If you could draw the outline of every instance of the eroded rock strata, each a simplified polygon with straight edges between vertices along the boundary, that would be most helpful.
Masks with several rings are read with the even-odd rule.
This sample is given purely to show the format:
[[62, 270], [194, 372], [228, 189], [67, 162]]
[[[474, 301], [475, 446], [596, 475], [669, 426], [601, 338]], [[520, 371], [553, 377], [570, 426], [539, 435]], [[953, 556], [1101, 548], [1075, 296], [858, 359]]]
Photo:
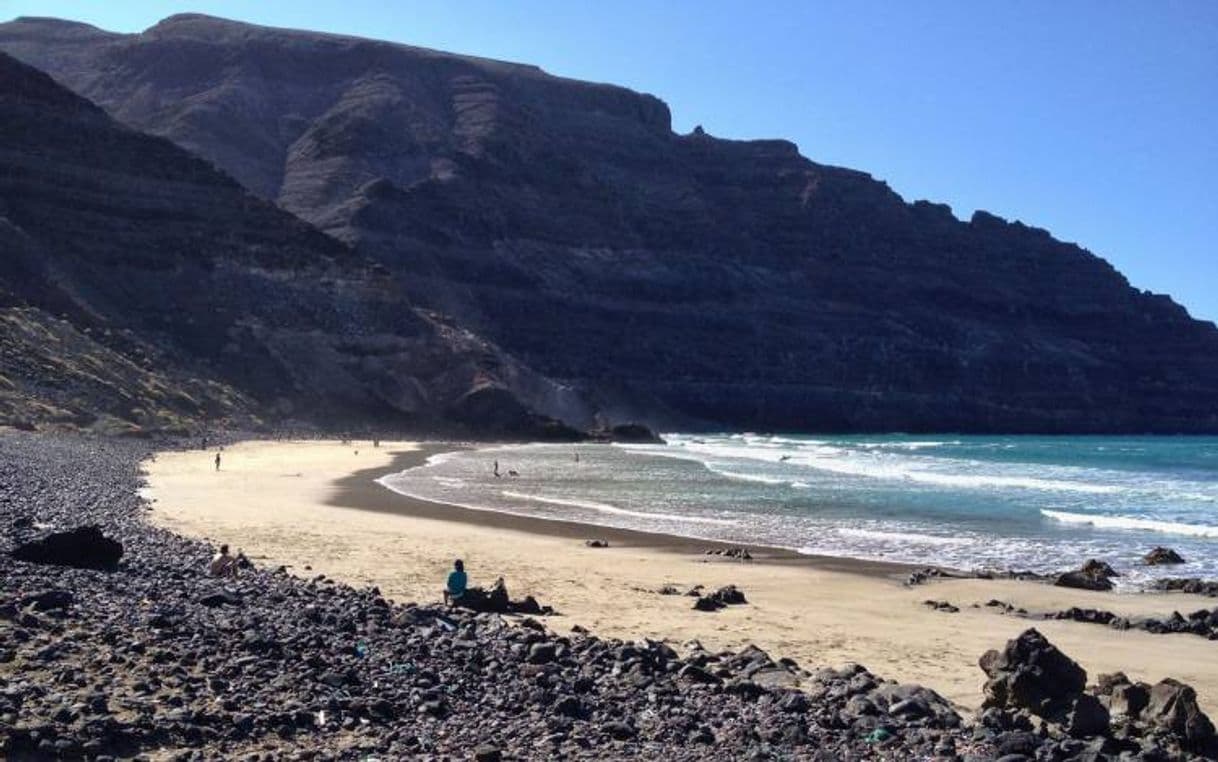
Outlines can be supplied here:
[[416, 309], [393, 277], [376, 264], [268, 202], [252, 196], [229, 177], [168, 141], [121, 126], [97, 107], [53, 82], [50, 77], [0, 52], [0, 378], [0, 422], [114, 424], [106, 430], [185, 427], [193, 421], [227, 419], [247, 424], [294, 417], [352, 425], [427, 426], [443, 420], [490, 432], [569, 437], [576, 432], [552, 419], [587, 424], [588, 408], [568, 389], [550, 382], [492, 344], [438, 314]]
[[1104, 260], [1035, 228], [980, 211], [961, 222], [942, 204], [908, 202], [866, 173], [811, 162], [786, 140], [721, 140], [702, 130], [676, 135], [663, 101], [618, 87], [563, 79], [530, 67], [356, 38], [265, 28], [196, 15], [179, 15], [138, 34], [115, 34], [60, 20], [22, 19], [0, 26], [0, 47], [48, 72], [128, 125], [168, 138], [218, 165], [261, 198], [272, 201], [397, 273], [415, 302], [444, 312], [546, 375], [582, 391], [611, 417], [789, 430], [1172, 432], [1218, 431], [1218, 331], [1165, 297], [1137, 290]]

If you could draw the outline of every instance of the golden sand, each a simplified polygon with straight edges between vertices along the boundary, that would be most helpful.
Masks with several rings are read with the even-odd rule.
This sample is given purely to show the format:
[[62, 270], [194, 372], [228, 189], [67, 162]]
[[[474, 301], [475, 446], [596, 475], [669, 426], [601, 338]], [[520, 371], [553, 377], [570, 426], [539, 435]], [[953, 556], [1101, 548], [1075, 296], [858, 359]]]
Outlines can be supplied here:
[[[214, 470], [212, 451], [167, 452], [146, 463], [153, 522], [185, 535], [228, 543], [266, 566], [284, 564], [300, 577], [321, 574], [356, 585], [375, 585], [396, 601], [436, 602], [452, 559], [463, 557], [473, 584], [488, 584], [503, 575], [514, 598], [530, 594], [561, 612], [547, 623], [561, 633], [577, 623], [604, 637], [662, 639], [676, 646], [695, 638], [711, 649], [737, 649], [749, 643], [812, 668], [858, 662], [881, 676], [929, 686], [969, 710], [980, 705], [983, 677], [976, 659], [1032, 625], [1087, 669], [1090, 678], [1120, 669], [1134, 679], [1152, 681], [1171, 676], [1194, 685], [1206, 709], [1218, 708], [1218, 644], [1195, 636], [1120, 632], [1096, 625], [1057, 621], [1031, 622], [973, 606], [995, 598], [1036, 611], [1078, 606], [1107, 609], [1126, 615], [1165, 614], [1213, 606], [1214, 602], [1192, 596], [1098, 593], [1009, 581], [951, 580], [910, 589], [902, 586], [900, 570], [861, 564], [780, 558], [747, 563], [707, 558], [693, 541], [659, 542], [652, 536], [467, 510], [407, 499], [374, 483], [373, 474], [421, 460], [419, 444], [398, 442], [340, 444], [331, 441], [252, 442], [226, 447], [220, 472]], [[652, 591], [669, 582], [679, 587], [738, 585], [750, 603], [711, 614], [694, 611], [689, 597], [659, 595]], [[948, 601], [962, 609], [953, 615], [923, 606], [928, 598]], [[611, 548], [594, 550], [585, 546], [582, 537], [610, 537]]]

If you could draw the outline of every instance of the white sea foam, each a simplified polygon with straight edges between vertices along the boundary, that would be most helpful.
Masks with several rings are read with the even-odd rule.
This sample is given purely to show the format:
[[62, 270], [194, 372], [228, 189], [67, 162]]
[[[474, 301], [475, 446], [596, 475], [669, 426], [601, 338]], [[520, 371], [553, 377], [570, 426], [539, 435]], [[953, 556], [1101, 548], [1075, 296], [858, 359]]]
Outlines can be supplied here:
[[[784, 461], [771, 449], [763, 450], [742, 446], [688, 443], [670, 451], [656, 450], [647, 453], [701, 462], [709, 470], [728, 477], [777, 484], [790, 481], [771, 476], [751, 475], [724, 468], [724, 459], [779, 462], [789, 466], [802, 466], [822, 471], [851, 476], [973, 489], [1011, 488], [1086, 494], [1114, 494], [1123, 491], [1123, 486], [1036, 476], [994, 473], [966, 473], [931, 470], [925, 463], [898, 456], [878, 457], [871, 453], [852, 452], [838, 447], [819, 445], [799, 449]], [[974, 471], [991, 466], [978, 462], [962, 460], [950, 463], [952, 468]]]
[[[666, 435], [667, 445], [616, 444], [598, 454], [590, 450], [582, 468], [570, 468], [570, 449], [548, 445], [482, 447], [436, 457], [429, 468], [386, 478], [382, 483], [401, 493], [468, 508], [731, 541], [797, 548], [802, 552], [911, 563], [932, 562], [956, 568], [1030, 569], [1043, 572], [1063, 568], [1081, 557], [1102, 557], [1121, 568], [1123, 583], [1134, 589], [1164, 572], [1139, 564], [1146, 536], [1175, 536], [1171, 543], [1192, 561], [1192, 573], [1212, 576], [1218, 568], [1218, 520], [1209, 509], [1218, 501], [1218, 484], [1207, 465], [1143, 463], [1075, 458], [1073, 448], [1061, 445], [1061, 457], [1030, 440], [1027, 458], [1006, 451], [1024, 447], [1018, 442], [969, 438], [909, 441], [847, 437], [841, 439], [747, 434], [743, 435]], [[530, 477], [511, 484], [491, 478], [490, 461], [495, 456]], [[697, 468], [678, 468], [660, 458], [693, 462]], [[1083, 443], [1079, 452], [1095, 451], [1094, 445]]]
[[1106, 516], [1090, 514], [1082, 514], [1042, 509], [1041, 514], [1048, 518], [1063, 523], [1094, 526], [1103, 529], [1116, 529], [1144, 531], [1200, 537], [1218, 537], [1218, 527], [1122, 516]]
[[950, 546], [970, 544], [974, 541], [966, 537], [951, 537], [905, 532], [892, 532], [851, 528], [841, 528], [836, 531], [838, 535], [857, 538], [897, 543], [903, 545], [925, 545]]
[[592, 501], [545, 497], [537, 495], [530, 495], [506, 490], [499, 493], [503, 496], [513, 499], [552, 505], [580, 508], [611, 514], [667, 521], [722, 525], [732, 525], [737, 523], [733, 520], [653, 512], [647, 512], [635, 511], [604, 503]]
[[730, 471], [713, 468], [708, 466], [711, 470], [720, 475], [732, 479], [750, 482], [774, 485], [787, 484], [788, 480], [786, 479], [757, 474]]
[[914, 450], [931, 449], [962, 444], [957, 440], [950, 441], [922, 441], [900, 442], [861, 442], [855, 443], [855, 446], [861, 449], [872, 450], [883, 450], [887, 449], [902, 450]]

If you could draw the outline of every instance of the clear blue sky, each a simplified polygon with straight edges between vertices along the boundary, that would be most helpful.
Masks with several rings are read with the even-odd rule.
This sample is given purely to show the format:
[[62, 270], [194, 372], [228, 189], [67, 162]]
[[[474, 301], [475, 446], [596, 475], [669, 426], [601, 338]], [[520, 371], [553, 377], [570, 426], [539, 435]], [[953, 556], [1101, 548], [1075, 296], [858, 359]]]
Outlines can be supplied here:
[[781, 137], [793, 140], [812, 160], [862, 169], [886, 181], [908, 200], [924, 198], [947, 203], [964, 219], [978, 208], [1043, 227], [1108, 259], [1138, 287], [1171, 294], [1196, 316], [1218, 321], [1218, 4], [1211, 0], [956, 2], [719, 2], [585, 2], [574, 0], [387, 2], [375, 0], [197, 0], [187, 3], [164, 0], [0, 0], [0, 19], [26, 14], [72, 18], [117, 31], [138, 31], [175, 12], [194, 11], [266, 24], [346, 33], [540, 65], [553, 74], [619, 84], [658, 95], [670, 105], [678, 132], [701, 123], [710, 134], [733, 138]]

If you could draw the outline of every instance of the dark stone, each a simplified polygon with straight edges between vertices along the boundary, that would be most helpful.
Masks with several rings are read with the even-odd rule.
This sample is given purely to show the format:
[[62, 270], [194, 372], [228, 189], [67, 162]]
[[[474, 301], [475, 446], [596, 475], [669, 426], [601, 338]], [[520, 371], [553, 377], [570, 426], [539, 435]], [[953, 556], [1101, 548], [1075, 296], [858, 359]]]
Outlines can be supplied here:
[[959, 608], [946, 601], [938, 600], [925, 600], [923, 604], [932, 609], [946, 613], [959, 613]]
[[104, 535], [99, 526], [90, 525], [63, 532], [56, 532], [34, 541], [22, 544], [10, 553], [13, 558], [27, 562], [99, 570], [112, 570], [116, 568], [123, 554], [123, 544]]
[[1016, 731], [1004, 735], [997, 745], [998, 753], [1003, 756], [1012, 755], [1022, 755], [1028, 757], [1034, 756], [1036, 750], [1041, 744], [1041, 738], [1034, 733], [1023, 731]]
[[582, 701], [576, 697], [571, 695], [567, 695], [560, 698], [554, 705], [554, 711], [561, 715], [577, 719], [586, 717], [587, 711]]
[[1096, 692], [1106, 702], [1110, 713], [1114, 715], [1120, 715], [1130, 718], [1137, 718], [1149, 702], [1149, 686], [1142, 683], [1133, 684], [1124, 673], [1102, 675], [1098, 677]]
[[1122, 576], [1110, 564], [1096, 559], [1090, 559], [1081, 567], [1080, 571], [1085, 574], [1095, 576], [1108, 578]]
[[693, 664], [687, 664], [678, 671], [678, 679], [705, 684], [717, 684], [722, 683], [722, 679], [710, 673], [704, 669]]
[[1101, 735], [1108, 733], [1110, 719], [1108, 711], [1095, 696], [1084, 693], [1076, 699], [1074, 705], [1069, 712], [1066, 724], [1068, 734], [1080, 738]]
[[243, 602], [239, 595], [225, 591], [221, 591], [199, 597], [198, 602], [202, 605], [209, 608], [215, 608], [223, 606], [240, 606]]
[[500, 762], [503, 758], [502, 752], [497, 746], [490, 744], [483, 744], [478, 746], [474, 750], [474, 759], [478, 762]]
[[478, 587], [469, 587], [457, 602], [458, 607], [480, 612], [495, 613], [510, 613], [534, 615], [550, 615], [554, 613], [552, 607], [540, 605], [532, 596], [526, 596], [523, 600], [515, 601], [511, 600], [504, 581], [500, 577], [489, 591]]
[[27, 596], [21, 599], [20, 606], [27, 606], [32, 605], [36, 611], [45, 611], [66, 609], [75, 601], [72, 593], [62, 590], [49, 590], [36, 594]]
[[1107, 591], [1113, 588], [1111, 577], [1120, 576], [1111, 566], [1104, 562], [1092, 559], [1084, 564], [1079, 570], [1064, 573], [1059, 575], [1054, 582], [1056, 586], [1097, 591]]
[[1195, 692], [1192, 687], [1172, 679], [1164, 679], [1150, 688], [1148, 704], [1141, 713], [1142, 719], [1173, 734], [1187, 749], [1202, 750], [1210, 746], [1215, 741], [1215, 728], [1210, 719], [1198, 706]]
[[743, 605], [748, 603], [743, 593], [734, 585], [728, 585], [717, 590], [710, 595], [724, 605]]
[[712, 549], [705, 551], [705, 555], [713, 555], [745, 561], [751, 561], [752, 557], [748, 550], [743, 547], [736, 546], [724, 548]]
[[783, 711], [789, 713], [800, 714], [807, 712], [810, 706], [807, 695], [801, 691], [789, 691], [784, 694], [778, 702], [778, 707]]
[[534, 644], [530, 648], [528, 658], [529, 664], [546, 664], [554, 661], [557, 651], [557, 646], [553, 643], [543, 642]]
[[1156, 580], [1153, 584], [1153, 589], [1172, 592], [1182, 592], [1209, 597], [1218, 597], [1218, 581], [1208, 581], [1197, 578], [1168, 578]]
[[991, 650], [981, 657], [980, 664], [988, 679], [984, 687], [986, 697], [983, 706], [1027, 711], [1048, 719], [1061, 719], [1082, 693], [1086, 684], [1086, 672], [1076, 663], [1057, 649], [1035, 629], [1029, 629], [1015, 639], [1009, 641], [1002, 651]]
[[1144, 558], [1146, 565], [1158, 565], [1181, 564], [1186, 563], [1185, 559], [1172, 549], [1160, 546], [1150, 551]]
[[615, 721], [604, 724], [603, 730], [613, 738], [619, 740], [629, 740], [633, 738], [637, 735], [637, 731], [630, 724], [620, 721]]
[[598, 539], [590, 539], [585, 541], [585, 545], [590, 548], [608, 548], [609, 544], [607, 541]]

